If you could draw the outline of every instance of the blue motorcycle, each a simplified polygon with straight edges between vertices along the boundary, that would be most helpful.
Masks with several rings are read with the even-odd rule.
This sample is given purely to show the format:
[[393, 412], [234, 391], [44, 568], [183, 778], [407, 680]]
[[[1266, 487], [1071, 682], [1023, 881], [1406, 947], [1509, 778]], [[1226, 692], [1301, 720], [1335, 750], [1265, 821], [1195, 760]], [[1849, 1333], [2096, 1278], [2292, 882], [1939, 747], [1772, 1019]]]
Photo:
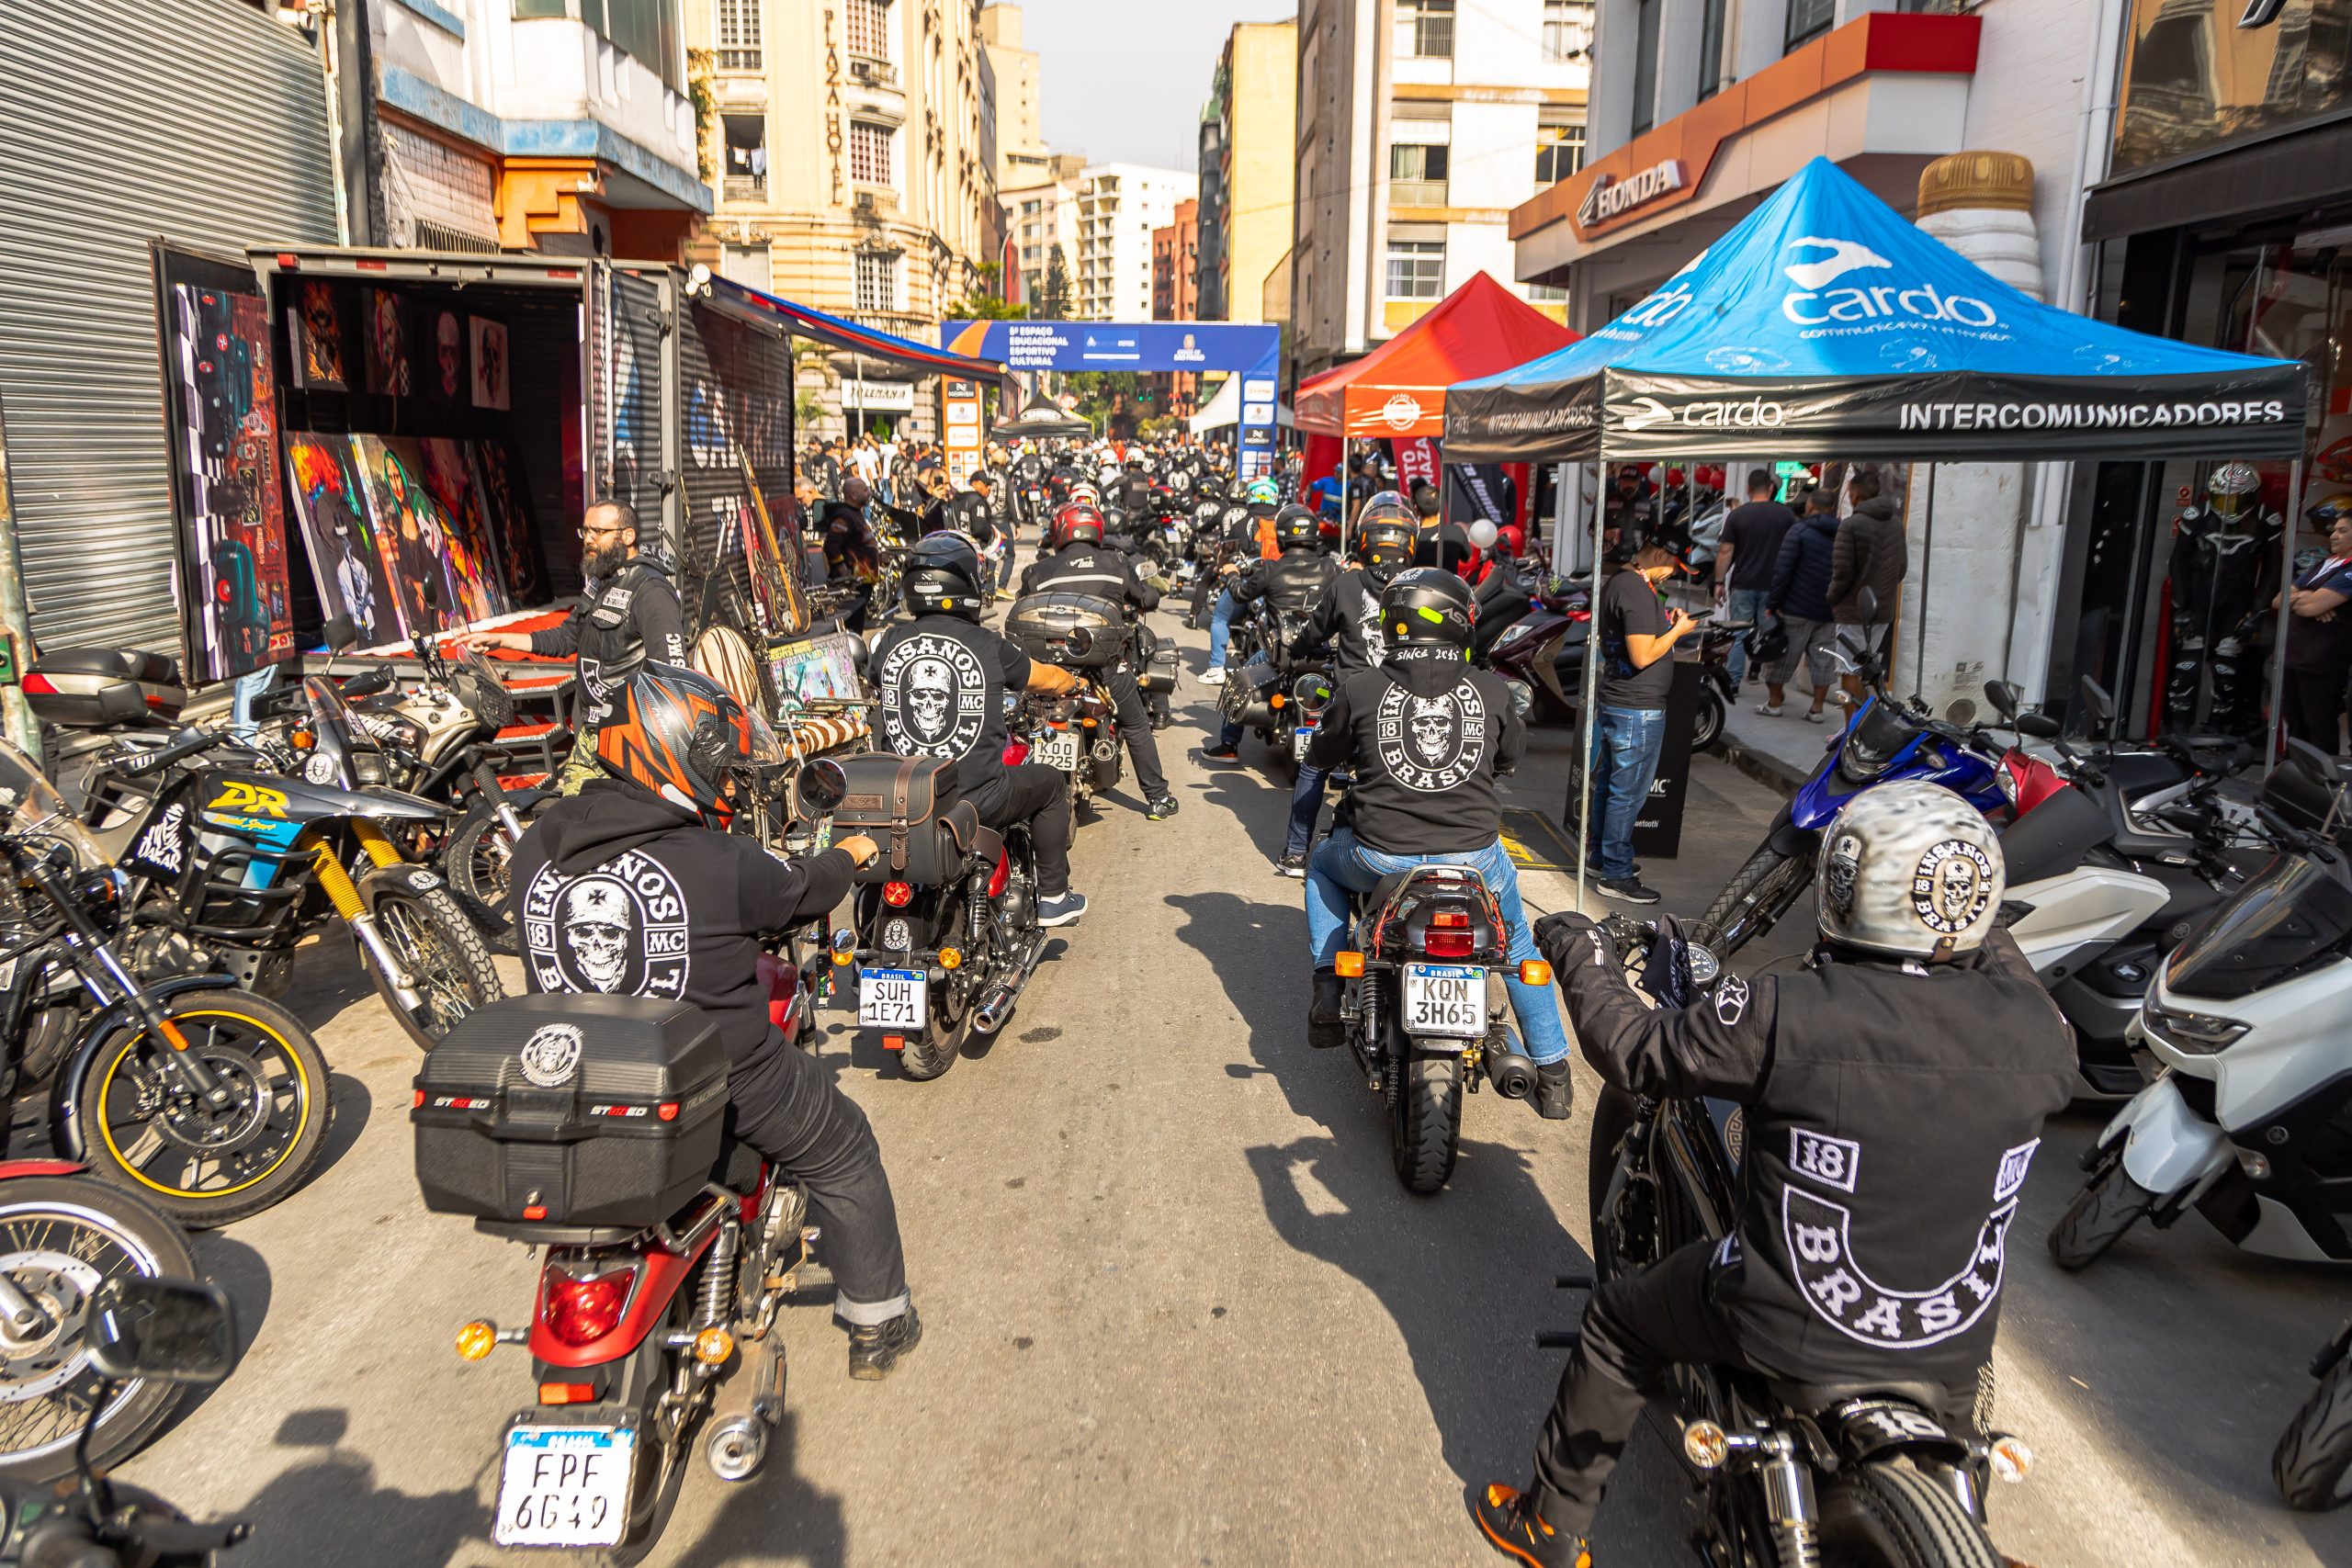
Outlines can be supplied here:
[[1921, 780], [1951, 788], [1990, 815], [2008, 805], [2000, 784], [1998, 756], [1976, 729], [1939, 722], [1920, 707], [1906, 708], [1884, 692], [1881, 663], [1845, 641], [1845, 650], [1862, 669], [1871, 693], [1826, 750], [1822, 764], [1777, 817], [1770, 832], [1692, 929], [1690, 938], [1724, 959], [1773, 927], [1801, 898], [1811, 884], [1821, 835], [1843, 806], [1865, 789], [1897, 780]]

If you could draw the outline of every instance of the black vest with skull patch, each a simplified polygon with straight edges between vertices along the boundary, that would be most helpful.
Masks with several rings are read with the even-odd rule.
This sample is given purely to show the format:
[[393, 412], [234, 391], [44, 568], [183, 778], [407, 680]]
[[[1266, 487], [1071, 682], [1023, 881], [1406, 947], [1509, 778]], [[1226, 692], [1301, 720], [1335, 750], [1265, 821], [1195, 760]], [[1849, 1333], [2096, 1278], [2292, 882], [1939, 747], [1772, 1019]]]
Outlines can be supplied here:
[[1007, 695], [1025, 684], [1030, 671], [1027, 656], [993, 631], [950, 615], [937, 614], [893, 628], [876, 641], [867, 671], [877, 703], [874, 735], [878, 749], [902, 756], [926, 755], [956, 761], [961, 789], [967, 794], [1002, 773], [1002, 755], [1008, 734]]
[[1305, 760], [1313, 767], [1354, 767], [1355, 832], [1368, 848], [1393, 854], [1451, 853], [1487, 848], [1499, 835], [1501, 807], [1496, 770], [1515, 763], [1525, 748], [1525, 732], [1499, 677], [1470, 666], [1455, 650], [1415, 648], [1394, 650], [1381, 666], [1345, 678]]

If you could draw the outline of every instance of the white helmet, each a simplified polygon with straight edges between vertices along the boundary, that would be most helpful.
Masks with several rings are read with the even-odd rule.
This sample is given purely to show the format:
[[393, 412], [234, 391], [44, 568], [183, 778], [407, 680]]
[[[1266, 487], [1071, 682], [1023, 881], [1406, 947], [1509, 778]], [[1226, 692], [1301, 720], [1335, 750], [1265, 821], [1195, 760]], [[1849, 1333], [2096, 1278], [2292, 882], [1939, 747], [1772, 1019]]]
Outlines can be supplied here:
[[1875, 953], [1939, 962], [1977, 950], [1992, 929], [2007, 886], [1999, 839], [1981, 813], [1949, 788], [1909, 779], [1869, 788], [1842, 807], [1824, 835], [1815, 884], [1820, 933], [1829, 942]]

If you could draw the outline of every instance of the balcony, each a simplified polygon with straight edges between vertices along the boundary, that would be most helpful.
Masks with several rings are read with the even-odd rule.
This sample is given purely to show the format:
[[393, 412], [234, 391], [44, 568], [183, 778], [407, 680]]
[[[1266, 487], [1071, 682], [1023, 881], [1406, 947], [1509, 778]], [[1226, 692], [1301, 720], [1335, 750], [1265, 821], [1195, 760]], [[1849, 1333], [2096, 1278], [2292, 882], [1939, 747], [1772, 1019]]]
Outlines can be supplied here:
[[1442, 208], [1448, 205], [1449, 181], [1392, 179], [1389, 184], [1389, 202], [1392, 207], [1427, 208]]
[[886, 60], [852, 53], [848, 61], [849, 76], [853, 82], [868, 87], [896, 89], [899, 81], [897, 65]]
[[769, 198], [766, 180], [763, 176], [751, 175], [726, 175], [723, 180], [721, 193], [722, 200], [729, 203], [765, 204]]
[[853, 310], [847, 314], [850, 320], [865, 328], [922, 342], [934, 333], [936, 323], [923, 317], [909, 313]]

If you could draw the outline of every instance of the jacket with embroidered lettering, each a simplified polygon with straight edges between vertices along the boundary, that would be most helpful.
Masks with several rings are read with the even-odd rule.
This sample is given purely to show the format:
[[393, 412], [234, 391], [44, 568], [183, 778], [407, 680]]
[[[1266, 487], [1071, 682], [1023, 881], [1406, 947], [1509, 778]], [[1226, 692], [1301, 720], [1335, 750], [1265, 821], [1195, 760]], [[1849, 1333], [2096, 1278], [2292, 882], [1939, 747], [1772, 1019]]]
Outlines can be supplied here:
[[1499, 676], [1473, 667], [1453, 649], [1418, 647], [1396, 649], [1381, 667], [1344, 677], [1304, 758], [1308, 766], [1329, 770], [1353, 765], [1352, 806], [1356, 836], [1367, 848], [1391, 854], [1439, 854], [1481, 850], [1496, 843], [1502, 807], [1496, 781], [1498, 768], [1514, 765], [1525, 749], [1526, 733]]
[[673, 581], [674, 567], [658, 548], [649, 548], [629, 558], [607, 581], [589, 583], [581, 602], [559, 626], [531, 634], [531, 652], [543, 655], [577, 655], [580, 692], [577, 728], [584, 731], [597, 728], [610, 713], [615, 696], [647, 660], [682, 666], [687, 663], [687, 643], [682, 605]]
[[2069, 1102], [2076, 1064], [2071, 1032], [2010, 937], [1998, 931], [1969, 959], [1928, 966], [1826, 950], [1800, 972], [1747, 981], [1733, 976], [1688, 1010], [1653, 1010], [1643, 1004], [1594, 931], [1547, 932], [1547, 947], [1587, 1059], [1614, 1087], [1651, 1098], [1707, 1096], [1740, 1103], [1743, 1202], [1735, 1232], [1718, 1252], [1710, 1292], [1733, 1320], [1743, 1354], [1761, 1371], [1810, 1381], [1897, 1380], [1966, 1384], [1990, 1356], [2010, 1248], [2030, 1244], [2018, 1201], [2047, 1116]]
[[1295, 638], [1289, 653], [1295, 660], [1318, 645], [1335, 639], [1337, 673], [1344, 675], [1371, 668], [1385, 655], [1385, 644], [1379, 619], [1379, 592], [1361, 567], [1330, 577], [1310, 612], [1306, 629]]

